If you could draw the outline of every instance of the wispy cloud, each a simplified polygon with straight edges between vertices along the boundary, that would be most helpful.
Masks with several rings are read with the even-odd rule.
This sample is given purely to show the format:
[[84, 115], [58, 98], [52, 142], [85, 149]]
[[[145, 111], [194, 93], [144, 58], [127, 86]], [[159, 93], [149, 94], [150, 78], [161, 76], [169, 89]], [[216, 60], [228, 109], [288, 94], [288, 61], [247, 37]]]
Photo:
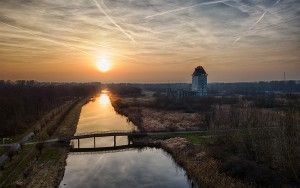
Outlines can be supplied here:
[[120, 32], [121, 32], [133, 42], [136, 42], [134, 38], [128, 33], [118, 24], [116, 22], [112, 17], [107, 14], [97, 1], [98, 0], [93, 0], [93, 1], [98, 8], [110, 21], [113, 25], [115, 25], [118, 30], [120, 30]]
[[[249, 30], [250, 32], [253, 31], [255, 32], [255, 28], [257, 24], [258, 24], [262, 21], [266, 14], [267, 13], [271, 14], [273, 13], [269, 11], [268, 8], [263, 9], [259, 6], [255, 6], [258, 7], [263, 10], [263, 12], [259, 18], [255, 21], [255, 23], [251, 25], [248, 29], [248, 31], [247, 31], [242, 34], [241, 34], [237, 37], [236, 38], [233, 42], [233, 44], [236, 44], [241, 39], [243, 35], [249, 34]], [[281, 0], [277, 0], [274, 4], [272, 4], [270, 8], [272, 8], [278, 4]]]
[[65, 47], [70, 48], [70, 49], [78, 51], [86, 55], [88, 55], [90, 56], [91, 54], [85, 51], [84, 51], [81, 49], [71, 45], [69, 45], [65, 43], [54, 40], [41, 36], [35, 32], [21, 27], [12, 25], [4, 22], [0, 21], [0, 24], [2, 24], [9, 27], [23, 32], [29, 34], [33, 36], [35, 36], [36, 39], [46, 42], [49, 42], [64, 46]]
[[[245, 63], [249, 65], [266, 62], [271, 62], [270, 57], [261, 54], [275, 54], [277, 59], [273, 58], [274, 63], [283, 62], [291, 69], [296, 70], [295, 63], [300, 61], [299, 53], [300, 37], [299, 10], [300, 0], [260, 0], [145, 0], [79, 0], [73, 1], [61, 0], [57, 1], [49, 0], [0, 0], [0, 66], [7, 64], [36, 62], [41, 65], [50, 61], [62, 64], [72, 60], [62, 57], [70, 53], [76, 61], [85, 63], [89, 57], [93, 58], [104, 53], [118, 64], [132, 66], [144, 65], [150, 69], [172, 65], [177, 70], [192, 69], [195, 63], [212, 66], [228, 62], [236, 63], [237, 66]], [[186, 63], [190, 59], [203, 56], [207, 57], [195, 60], [191, 63]]]
[[223, 3], [228, 1], [230, 0], [224, 0], [222, 1], [215, 1], [207, 2], [203, 2], [188, 6], [186, 6], [174, 9], [165, 11], [151, 15], [145, 17], [145, 19], [153, 18], [154, 17], [161, 16], [167, 14], [176, 12], [185, 10], [199, 6], [210, 5], [219, 3]]
[[263, 12], [262, 14], [254, 24], [249, 28], [250, 30], [254, 29], [254, 28], [264, 17], [267, 12], [267, 11]]
[[275, 6], [282, 0], [278, 0], [272, 5]]

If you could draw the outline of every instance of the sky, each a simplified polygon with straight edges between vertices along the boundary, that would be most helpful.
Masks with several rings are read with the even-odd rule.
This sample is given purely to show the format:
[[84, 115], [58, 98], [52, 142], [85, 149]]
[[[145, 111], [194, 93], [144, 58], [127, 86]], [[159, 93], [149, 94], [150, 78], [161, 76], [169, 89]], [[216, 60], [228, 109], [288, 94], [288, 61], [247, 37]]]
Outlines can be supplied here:
[[[195, 67], [200, 65], [204, 67], [208, 75], [208, 82], [230, 82], [272, 80], [282, 80], [284, 71], [287, 79], [300, 79], [300, 0], [294, 0], [75, 0], [0, 0], [0, 78], [5, 80], [32, 79], [42, 81], [65, 81], [86, 82], [90, 81], [113, 82], [168, 82], [191, 82], [191, 75]], [[97, 64], [104, 59], [111, 65], [111, 69], [105, 73], [98, 70]]]

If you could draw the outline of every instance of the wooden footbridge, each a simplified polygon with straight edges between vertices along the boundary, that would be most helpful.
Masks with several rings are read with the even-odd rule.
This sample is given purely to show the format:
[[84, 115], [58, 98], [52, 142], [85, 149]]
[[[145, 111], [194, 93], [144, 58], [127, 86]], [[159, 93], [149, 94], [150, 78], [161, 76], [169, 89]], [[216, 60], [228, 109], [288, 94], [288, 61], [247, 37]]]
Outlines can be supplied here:
[[[89, 149], [95, 149], [99, 151], [105, 150], [105, 149], [109, 150], [118, 149], [123, 149], [122, 147], [118, 148], [116, 138], [119, 136], [126, 136], [128, 141], [127, 145], [125, 146], [130, 146], [130, 144], [133, 139], [134, 138], [138, 138], [146, 136], [152, 136], [167, 135], [171, 134], [172, 136], [184, 134], [190, 134], [199, 133], [205, 135], [215, 135], [218, 131], [219, 135], [221, 133], [228, 133], [242, 130], [240, 129], [232, 129], [228, 130], [220, 130], [213, 132], [206, 130], [175, 131], [169, 132], [151, 132], [131, 131], [112, 131], [92, 132], [75, 134], [74, 136], [55, 139], [56, 141], [61, 142], [68, 142], [73, 140], [73, 141], [77, 140], [77, 148], [72, 148], [77, 150], [80, 149], [86, 150], [82, 148], [80, 148], [80, 140], [82, 139], [93, 138], [94, 143], [94, 147]], [[113, 137], [114, 139], [112, 149], [111, 147], [101, 148], [97, 148], [96, 145], [96, 138], [99, 137]], [[254, 129], [258, 129], [260, 128], [256, 128]]]
[[[64, 142], [68, 142], [73, 140], [77, 140], [79, 143], [81, 138], [82, 139], [94, 138], [94, 142], [97, 137], [114, 137], [114, 141], [116, 142], [116, 137], [121, 136], [127, 136], [129, 141], [133, 139], [131, 138], [137, 138], [146, 136], [161, 135], [166, 135], [170, 134], [175, 135], [197, 133], [206, 133], [209, 131], [201, 130], [203, 131], [198, 130], [186, 131], [164, 132], [166, 131], [158, 132], [149, 132], [133, 131], [129, 131], [118, 130], [114, 131], [109, 131], [89, 132], [76, 134], [72, 136], [66, 137], [53, 138], [48, 140], [40, 141], [29, 141], [22, 143], [23, 146], [24, 145], [30, 145], [40, 143], [45, 143]], [[0, 144], [0, 146], [13, 146], [16, 144], [21, 144], [21, 143], [12, 143], [10, 144]]]
[[132, 131], [121, 131], [118, 130], [114, 131], [103, 131], [95, 132], [79, 133], [69, 137], [62, 137], [57, 139], [60, 141], [66, 141], [82, 139], [87, 138], [104, 137], [115, 136], [113, 137], [120, 136], [126, 136], [134, 138], [135, 137], [141, 137], [149, 135], [162, 135], [173, 134], [171, 135], [178, 134], [185, 134], [202, 133], [206, 133], [209, 131], [205, 130], [200, 130], [182, 131], [174, 131], [168, 132], [164, 131], [160, 132], [150, 132]]
[[[94, 148], [96, 148], [96, 138], [101, 137], [113, 137], [114, 139], [114, 147], [117, 146], [116, 141], [116, 137], [121, 136], [126, 136], [128, 139], [128, 145], [130, 145], [130, 140], [131, 142], [133, 138], [137, 138], [147, 136], [153, 136], [166, 135], [179, 136], [183, 134], [190, 134], [199, 133], [205, 135], [214, 135], [222, 133], [229, 133], [237, 131], [242, 131], [243, 129], [228, 129], [224, 130], [217, 130], [213, 131], [205, 130], [194, 130], [178, 131], [174, 131], [166, 132], [168, 131], [155, 132], [151, 132], [131, 131], [127, 131], [121, 130], [111, 131], [91, 132], [75, 134], [75, 135], [67, 137], [52, 138], [52, 139], [42, 141], [26, 142], [22, 143], [22, 145], [30, 145], [40, 143], [44, 143], [65, 142], [69, 142], [73, 140], [77, 140], [77, 144], [79, 149], [80, 147], [80, 140], [83, 139], [93, 138], [94, 140]], [[11, 144], [4, 144], [0, 145], [1, 146], [8, 146], [10, 147], [21, 143], [13, 143]], [[251, 130], [258, 130], [262, 128], [260, 128], [251, 128]], [[274, 129], [277, 127], [267, 127], [270, 129]], [[244, 129], [245, 130], [250, 130], [248, 129]]]
[[114, 139], [114, 147], [118, 146], [117, 145], [117, 143], [116, 138], [119, 136], [126, 136], [128, 140], [128, 145], [130, 145], [130, 143], [133, 138], [142, 137], [147, 135], [147, 133], [138, 131], [102, 131], [100, 132], [96, 132], [80, 133], [70, 137], [66, 137], [60, 138], [56, 141], [64, 142], [68, 142], [73, 140], [77, 140], [77, 148], [80, 148], [80, 139], [82, 139], [93, 138], [94, 142], [94, 148], [96, 148], [96, 138], [101, 137], [113, 137]]
[[72, 154], [78, 154], [95, 153], [116, 153], [118, 152], [132, 150], [138, 148], [144, 148], [142, 147], [137, 146], [130, 144], [128, 145], [115, 146], [107, 147], [103, 147], [85, 148], [76, 148], [72, 147], [70, 148], [70, 152], [72, 152]]
[[142, 136], [146, 136], [147, 134], [146, 132], [134, 131], [102, 131], [100, 132], [93, 132], [83, 133], [75, 134], [75, 135], [70, 137], [64, 138], [63, 139], [71, 140], [76, 139], [80, 139], [96, 137], [100, 137], [117, 136], [130, 136], [135, 137]]

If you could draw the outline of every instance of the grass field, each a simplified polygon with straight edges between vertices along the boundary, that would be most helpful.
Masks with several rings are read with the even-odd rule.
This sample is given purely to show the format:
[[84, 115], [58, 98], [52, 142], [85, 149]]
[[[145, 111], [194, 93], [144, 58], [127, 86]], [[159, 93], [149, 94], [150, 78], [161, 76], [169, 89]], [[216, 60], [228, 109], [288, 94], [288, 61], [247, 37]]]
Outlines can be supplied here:
[[5, 153], [5, 151], [4, 147], [0, 147], [0, 156]]
[[167, 139], [176, 137], [180, 137], [185, 138], [191, 143], [195, 145], [208, 144], [213, 142], [213, 137], [211, 136], [205, 135], [202, 133], [171, 133], [167, 132], [169, 133], [163, 134], [164, 133], [157, 135], [150, 135], [149, 138], [157, 140], [160, 139]]
[[5, 168], [2, 172], [1, 176], [0, 177], [0, 183], [1, 181], [0, 187], [7, 187], [12, 186], [11, 183], [17, 180], [17, 179], [25, 170], [33, 160], [35, 157], [37, 152], [35, 149], [34, 145], [26, 145], [19, 153], [19, 154], [14, 156], [12, 161], [11, 161], [7, 164], [6, 164]]
[[[59, 170], [64, 166], [67, 150], [66, 148], [43, 146], [41, 152], [38, 151], [35, 145], [25, 145], [21, 151], [13, 157], [11, 161], [6, 164], [4, 170], [0, 171], [0, 187], [14, 187], [17, 181], [21, 186], [25, 185], [31, 187], [36, 187], [48, 185], [51, 187], [55, 185], [58, 178]], [[83, 102], [78, 103], [74, 106], [66, 105], [66, 110], [63, 110], [56, 116], [51, 119], [44, 128], [44, 130], [40, 131], [38, 136], [45, 133], [45, 139], [51, 138], [51, 135], [48, 135], [47, 129], [48, 127], [59, 128], [56, 130], [54, 130], [56, 136], [65, 134], [69, 135], [74, 134], [76, 127], [77, 122], [79, 117], [82, 105], [85, 104], [86, 100], [81, 101]], [[5, 152], [4, 148], [0, 146], [0, 154]], [[69, 112], [67, 108], [71, 108], [70, 110]]]

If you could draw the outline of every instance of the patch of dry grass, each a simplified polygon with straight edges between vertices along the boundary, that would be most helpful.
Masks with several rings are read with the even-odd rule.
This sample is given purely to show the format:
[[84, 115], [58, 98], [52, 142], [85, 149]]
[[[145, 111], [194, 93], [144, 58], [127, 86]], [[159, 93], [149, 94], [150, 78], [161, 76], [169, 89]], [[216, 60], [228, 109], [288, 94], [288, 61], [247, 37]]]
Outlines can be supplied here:
[[220, 164], [217, 160], [212, 158], [206, 151], [204, 148], [197, 147], [190, 145], [188, 141], [184, 138], [180, 138], [176, 137], [178, 138], [173, 138], [161, 141], [161, 146], [173, 156], [176, 162], [184, 168], [187, 172], [190, 177], [195, 181], [196, 181], [199, 187], [235, 187], [239, 188], [248, 187], [252, 187], [251, 185], [241, 181], [233, 178], [219, 171]]
[[202, 128], [203, 129], [204, 128], [203, 124], [204, 118], [200, 113], [186, 113], [178, 111], [167, 111], [163, 110], [159, 111], [153, 109], [147, 108], [143, 108], [142, 111], [143, 123], [142, 127], [143, 125], [144, 130], [149, 131], [169, 131], [190, 130], [197, 130]]

